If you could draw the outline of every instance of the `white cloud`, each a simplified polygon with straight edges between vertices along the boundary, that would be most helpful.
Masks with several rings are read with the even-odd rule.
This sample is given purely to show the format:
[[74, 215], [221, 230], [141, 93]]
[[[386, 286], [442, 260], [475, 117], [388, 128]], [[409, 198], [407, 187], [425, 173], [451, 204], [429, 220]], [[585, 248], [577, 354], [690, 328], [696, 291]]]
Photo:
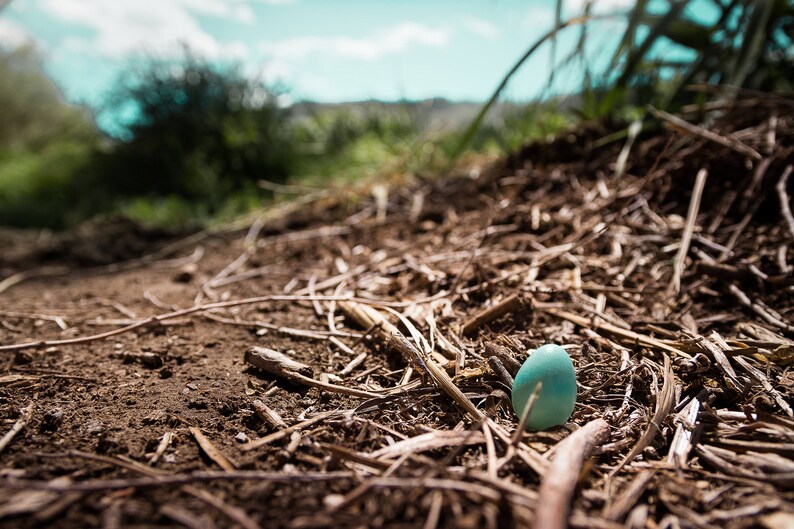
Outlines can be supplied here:
[[[523, 26], [528, 29], [539, 29], [545, 31], [553, 28], [555, 17], [555, 11], [554, 6], [550, 5], [538, 6], [530, 7], [525, 13], [523, 21]], [[591, 5], [590, 14], [596, 14], [615, 13], [624, 11], [634, 6], [636, 0], [590, 0]], [[562, 16], [563, 20], [572, 17], [576, 17], [582, 15], [589, 0], [564, 0]]]
[[275, 41], [266, 41], [261, 43], [261, 50], [276, 60], [301, 60], [312, 54], [323, 53], [337, 56], [370, 60], [386, 55], [399, 53], [411, 46], [418, 45], [429, 47], [442, 47], [449, 42], [449, 31], [411, 22], [407, 22], [384, 29], [367, 38], [356, 38], [344, 36], [321, 37], [307, 36]]
[[554, 9], [549, 6], [533, 6], [527, 11], [522, 24], [525, 29], [535, 29], [548, 30], [554, 25]]
[[[605, 13], [626, 10], [635, 4], [635, 0], [592, 0], [592, 13]], [[588, 0], [565, 0], [564, 5], [566, 12], [573, 16], [579, 15], [583, 13]]]
[[0, 19], [0, 47], [5, 47], [13, 49], [34, 43], [32, 38], [25, 28], [13, 21], [5, 19]]
[[240, 57], [248, 53], [245, 45], [239, 41], [220, 41], [202, 28], [195, 15], [223, 17], [241, 21], [250, 21], [254, 17], [248, 6], [237, 1], [229, 2], [221, 0], [117, 0], [110, 2], [103, 0], [39, 0], [42, 10], [62, 20], [84, 26], [94, 30], [94, 36], [83, 44], [86, 50], [103, 55], [117, 57], [140, 51], [167, 54], [179, 53], [186, 44], [194, 52], [211, 58], [230, 57]]
[[462, 18], [461, 22], [464, 28], [484, 38], [493, 39], [497, 37], [499, 33], [497, 26], [485, 20], [471, 16], [466, 16]]
[[261, 3], [273, 5], [282, 5], [294, 3], [297, 1], [295, 0], [259, 0]]
[[234, 1], [220, 0], [181, 0], [181, 2], [186, 8], [199, 14], [221, 18], [227, 18], [246, 23], [252, 22], [255, 18], [253, 11], [247, 3], [238, 0]]

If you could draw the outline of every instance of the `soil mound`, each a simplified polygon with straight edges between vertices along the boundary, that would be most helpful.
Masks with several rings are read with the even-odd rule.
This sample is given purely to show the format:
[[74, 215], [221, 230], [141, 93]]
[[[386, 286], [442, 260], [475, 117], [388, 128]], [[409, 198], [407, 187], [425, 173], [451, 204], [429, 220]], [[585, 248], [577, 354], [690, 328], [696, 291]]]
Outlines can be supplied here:
[[[91, 275], [31, 278], [1, 292], [0, 329], [0, 411], [8, 433], [0, 444], [0, 527], [407, 527], [791, 527], [792, 481], [794, 311], [794, 219], [791, 214], [794, 113], [789, 99], [740, 98], [687, 110], [678, 117], [657, 113], [658, 122], [633, 137], [626, 125], [588, 124], [549, 142], [532, 144], [502, 161], [356, 203], [311, 197], [291, 216], [255, 223], [238, 237], [190, 239], [177, 256], [163, 254], [136, 267]], [[577, 404], [568, 423], [545, 431], [521, 433], [510, 403], [511, 378], [533, 349], [548, 342], [565, 346], [578, 378]]]

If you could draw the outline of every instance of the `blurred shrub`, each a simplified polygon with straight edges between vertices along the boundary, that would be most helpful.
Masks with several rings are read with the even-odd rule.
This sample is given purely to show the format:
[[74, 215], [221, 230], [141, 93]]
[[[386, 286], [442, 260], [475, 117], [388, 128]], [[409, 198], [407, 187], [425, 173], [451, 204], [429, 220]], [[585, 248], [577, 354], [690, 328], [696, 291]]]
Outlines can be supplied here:
[[38, 149], [19, 149], [3, 151], [0, 155], [0, 224], [23, 227], [36, 226], [59, 228], [85, 218], [91, 211], [87, 210], [80, 190], [74, 186], [75, 175], [82, 173], [88, 168], [94, 152], [93, 143], [61, 139]]
[[318, 110], [310, 103], [305, 115], [295, 117], [293, 131], [294, 142], [301, 155], [295, 172], [303, 182], [318, 183], [325, 181], [331, 176], [341, 182], [354, 180], [377, 173], [384, 165], [396, 158], [406, 155], [420, 134], [420, 128], [413, 110], [409, 105], [391, 105], [372, 103], [359, 106], [345, 105]]
[[[572, 123], [572, 116], [558, 109], [555, 101], [530, 104], [517, 111], [508, 114], [498, 121], [487, 122], [480, 126], [470, 140], [469, 148], [474, 151], [492, 154], [500, 154], [512, 151], [531, 141], [542, 139], [562, 131]], [[450, 157], [460, 140], [460, 134], [455, 134], [445, 139], [444, 144]]]
[[43, 147], [55, 140], [65, 137], [94, 140], [96, 135], [90, 114], [82, 108], [66, 104], [57, 88], [44, 74], [41, 68], [40, 59], [32, 47], [24, 47], [10, 50], [0, 47], [0, 149], [35, 149]]
[[[556, 19], [549, 31], [535, 41], [506, 73], [488, 101], [465, 131], [454, 154], [458, 155], [473, 142], [487, 115], [514, 76], [547, 42], [554, 48], [559, 32], [574, 26], [580, 26], [580, 36], [573, 51], [552, 66], [549, 84], [567, 68], [575, 68], [584, 81], [581, 92], [582, 104], [578, 114], [585, 119], [594, 119], [608, 115], [624, 119], [634, 119], [643, 112], [636, 109], [649, 103], [673, 111], [682, 105], [715, 96], [689, 90], [692, 84], [708, 84], [722, 86], [716, 93], [721, 97], [736, 95], [736, 87], [753, 90], [786, 92], [794, 89], [794, 69], [791, 64], [794, 45], [794, 1], [787, 0], [637, 0], [624, 12], [606, 16], [625, 20], [627, 27], [616, 43], [612, 59], [602, 71], [592, 71], [593, 50], [603, 55], [604, 49], [597, 41], [591, 46], [593, 27], [606, 17], [592, 14], [593, 0], [582, 2], [583, 12], [567, 21], [561, 18], [564, 0], [556, 0]], [[703, 14], [705, 8], [717, 14], [709, 21]]]
[[66, 104], [56, 87], [42, 72], [37, 54], [30, 47], [11, 50], [0, 48], [0, 225], [61, 227], [71, 220], [79, 220], [83, 214], [79, 205], [81, 192], [75, 187], [74, 175], [88, 173], [98, 144], [99, 135], [93, 125], [90, 115], [85, 109]]
[[244, 76], [236, 67], [212, 65], [189, 55], [182, 63], [149, 60], [140, 68], [133, 70], [110, 95], [103, 111], [119, 116], [130, 116], [117, 133], [119, 142], [98, 161], [101, 180], [95, 183], [114, 196], [145, 196], [160, 197], [174, 195], [206, 204], [210, 211], [219, 209], [228, 195], [242, 189], [255, 190], [255, 183], [259, 178], [282, 183], [290, 173], [294, 156], [287, 123], [287, 112], [277, 104], [278, 94], [262, 82]]
[[[791, 54], [794, 43], [794, 3], [790, 0], [712, 0], [708, 1], [682, 0], [667, 0], [666, 10], [659, 10], [647, 0], [638, 0], [628, 14], [627, 28], [615, 52], [611, 67], [620, 72], [610, 88], [620, 91], [633, 86], [639, 87], [639, 103], [650, 102], [662, 106], [691, 101], [693, 96], [684, 92], [689, 84], [706, 83], [766, 91], [791, 91], [794, 87], [794, 70], [791, 66]], [[696, 4], [709, 4], [717, 15], [712, 22], [705, 21]], [[664, 60], [675, 49], [680, 50], [681, 60]]]

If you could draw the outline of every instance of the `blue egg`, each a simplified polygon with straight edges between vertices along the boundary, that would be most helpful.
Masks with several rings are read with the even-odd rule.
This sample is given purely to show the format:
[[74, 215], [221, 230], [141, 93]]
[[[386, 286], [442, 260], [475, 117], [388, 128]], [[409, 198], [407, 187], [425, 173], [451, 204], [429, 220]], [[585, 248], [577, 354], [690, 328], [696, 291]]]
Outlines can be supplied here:
[[538, 397], [525, 425], [530, 430], [542, 430], [563, 424], [571, 417], [576, 401], [576, 377], [572, 362], [566, 351], [558, 345], [546, 344], [532, 352], [520, 369], [515, 378], [512, 393], [512, 402], [516, 415], [520, 419], [530, 396], [539, 382], [543, 383]]

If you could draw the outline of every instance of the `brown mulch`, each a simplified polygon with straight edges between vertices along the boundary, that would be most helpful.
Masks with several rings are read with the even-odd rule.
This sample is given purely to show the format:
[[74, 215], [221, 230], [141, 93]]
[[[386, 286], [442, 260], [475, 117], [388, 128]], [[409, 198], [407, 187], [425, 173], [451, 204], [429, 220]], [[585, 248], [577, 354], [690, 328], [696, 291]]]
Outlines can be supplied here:
[[[48, 263], [40, 269], [11, 270], [0, 286], [0, 418], [0, 527], [475, 527], [792, 527], [794, 523], [794, 371], [794, 221], [791, 217], [794, 107], [789, 99], [746, 98], [681, 114], [693, 129], [666, 115], [628, 146], [624, 126], [586, 125], [548, 142], [532, 144], [503, 161], [389, 192], [387, 201], [322, 193], [240, 231], [203, 233], [121, 265], [86, 270]], [[564, 345], [573, 359], [579, 385], [577, 406], [568, 424], [547, 431], [519, 433], [510, 402], [510, 372], [544, 342]]]

